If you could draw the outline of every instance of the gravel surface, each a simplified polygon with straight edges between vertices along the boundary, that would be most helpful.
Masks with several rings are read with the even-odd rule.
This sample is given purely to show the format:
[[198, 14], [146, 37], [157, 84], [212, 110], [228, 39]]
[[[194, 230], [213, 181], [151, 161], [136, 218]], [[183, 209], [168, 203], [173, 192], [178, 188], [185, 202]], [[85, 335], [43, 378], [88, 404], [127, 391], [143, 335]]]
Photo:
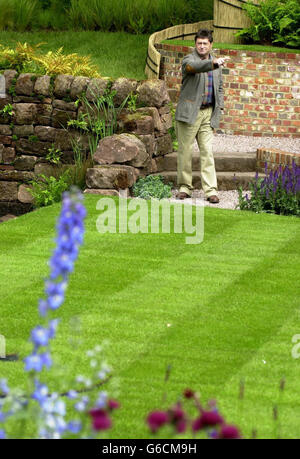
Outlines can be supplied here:
[[297, 138], [275, 137], [264, 137], [242, 136], [231, 135], [215, 134], [213, 140], [213, 151], [217, 153], [226, 152], [255, 152], [259, 148], [271, 148], [280, 149], [287, 152], [296, 153], [300, 154], [300, 138], [296, 139]]
[[212, 204], [208, 202], [205, 198], [203, 190], [193, 190], [192, 198], [188, 198], [184, 200], [180, 200], [176, 199], [176, 195], [179, 189], [173, 189], [172, 192], [173, 197], [169, 199], [170, 202], [174, 202], [195, 205], [204, 205], [204, 206], [217, 208], [226, 209], [238, 210], [239, 208], [238, 192], [234, 190], [226, 191], [218, 191], [218, 196], [221, 201], [217, 204]]

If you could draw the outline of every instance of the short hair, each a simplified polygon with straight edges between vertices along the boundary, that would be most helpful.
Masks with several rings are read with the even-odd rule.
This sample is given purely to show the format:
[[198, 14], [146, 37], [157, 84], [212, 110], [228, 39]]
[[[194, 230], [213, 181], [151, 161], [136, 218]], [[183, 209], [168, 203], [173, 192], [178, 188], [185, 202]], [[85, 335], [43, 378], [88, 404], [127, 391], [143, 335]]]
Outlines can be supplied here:
[[203, 38], [201, 39], [207, 38], [211, 44], [213, 41], [213, 32], [211, 30], [205, 29], [201, 29], [196, 33], [195, 38], [195, 43], [198, 38]]

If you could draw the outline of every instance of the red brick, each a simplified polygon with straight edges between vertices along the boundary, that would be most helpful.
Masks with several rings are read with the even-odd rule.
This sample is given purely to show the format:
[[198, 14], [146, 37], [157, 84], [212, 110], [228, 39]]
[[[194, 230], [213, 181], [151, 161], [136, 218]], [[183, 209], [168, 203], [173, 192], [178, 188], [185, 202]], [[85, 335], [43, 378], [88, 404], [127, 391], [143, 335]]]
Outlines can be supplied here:
[[288, 86], [280, 86], [280, 91], [283, 92], [290, 92], [291, 88]]

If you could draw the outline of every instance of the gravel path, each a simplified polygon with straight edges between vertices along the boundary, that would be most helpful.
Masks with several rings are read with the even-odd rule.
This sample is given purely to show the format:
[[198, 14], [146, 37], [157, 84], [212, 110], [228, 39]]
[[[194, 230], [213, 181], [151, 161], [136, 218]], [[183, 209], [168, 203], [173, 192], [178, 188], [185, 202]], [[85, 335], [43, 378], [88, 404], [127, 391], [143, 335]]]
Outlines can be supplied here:
[[218, 194], [220, 201], [218, 204], [211, 204], [205, 199], [204, 194], [202, 190], [193, 190], [192, 198], [188, 198], [182, 201], [175, 198], [178, 191], [178, 189], [173, 189], [172, 192], [173, 197], [169, 199], [170, 202], [174, 202], [195, 205], [205, 205], [203, 206], [225, 209], [239, 210], [238, 204], [239, 204], [238, 196], [238, 192], [234, 190], [226, 191], [219, 191]]
[[219, 134], [215, 134], [213, 141], [213, 151], [217, 153], [228, 152], [255, 152], [259, 148], [271, 148], [280, 149], [287, 152], [296, 153], [300, 154], [300, 138], [296, 139], [297, 138], [275, 137], [262, 137], [227, 135]]

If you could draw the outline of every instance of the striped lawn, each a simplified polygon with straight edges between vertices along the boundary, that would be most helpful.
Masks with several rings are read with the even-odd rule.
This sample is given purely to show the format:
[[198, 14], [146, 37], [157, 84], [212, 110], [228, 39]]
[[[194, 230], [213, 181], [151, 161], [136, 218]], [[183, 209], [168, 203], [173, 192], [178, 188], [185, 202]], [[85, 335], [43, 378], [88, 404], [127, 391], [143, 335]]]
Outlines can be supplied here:
[[[105, 357], [115, 371], [106, 389], [122, 403], [122, 408], [116, 415], [111, 438], [150, 438], [144, 422], [147, 413], [154, 408], [166, 408], [169, 403], [176, 401], [186, 386], [199, 391], [202, 399], [216, 398], [221, 412], [228, 421], [239, 425], [245, 437], [250, 437], [254, 428], [259, 438], [268, 438], [279, 435], [288, 438], [300, 438], [298, 373], [300, 361], [292, 357], [292, 337], [300, 332], [299, 300], [300, 296], [299, 277], [300, 227], [298, 218], [210, 208], [205, 208], [205, 236], [202, 245], [185, 245], [186, 234], [98, 234], [95, 222], [99, 213], [96, 209], [97, 197], [88, 195], [85, 199], [88, 210], [85, 241], [68, 289], [66, 301], [59, 311], [61, 322], [58, 335], [51, 348], [59, 363], [63, 377], [58, 378], [51, 374], [45, 375], [52, 389], [67, 389], [72, 376], [89, 370], [85, 351], [108, 339], [109, 343]], [[38, 323], [37, 304], [43, 292], [43, 278], [48, 275], [47, 261], [53, 248], [54, 226], [60, 207], [56, 204], [0, 225], [1, 307], [0, 333], [6, 336], [8, 353], [18, 352], [22, 359], [32, 349], [28, 339], [31, 328]], [[24, 386], [23, 365], [19, 363], [0, 363], [0, 377], [7, 377], [12, 386]], [[81, 344], [77, 347], [70, 341], [74, 338], [74, 317], [79, 320]], [[243, 403], [238, 400], [239, 384], [242, 378], [245, 382], [245, 395]], [[272, 415], [273, 406], [278, 404], [279, 424], [276, 431]], [[167, 365], [173, 365], [168, 385], [163, 382]], [[286, 390], [279, 392], [279, 382], [285, 376]], [[167, 390], [167, 402], [162, 405], [162, 395]]]

